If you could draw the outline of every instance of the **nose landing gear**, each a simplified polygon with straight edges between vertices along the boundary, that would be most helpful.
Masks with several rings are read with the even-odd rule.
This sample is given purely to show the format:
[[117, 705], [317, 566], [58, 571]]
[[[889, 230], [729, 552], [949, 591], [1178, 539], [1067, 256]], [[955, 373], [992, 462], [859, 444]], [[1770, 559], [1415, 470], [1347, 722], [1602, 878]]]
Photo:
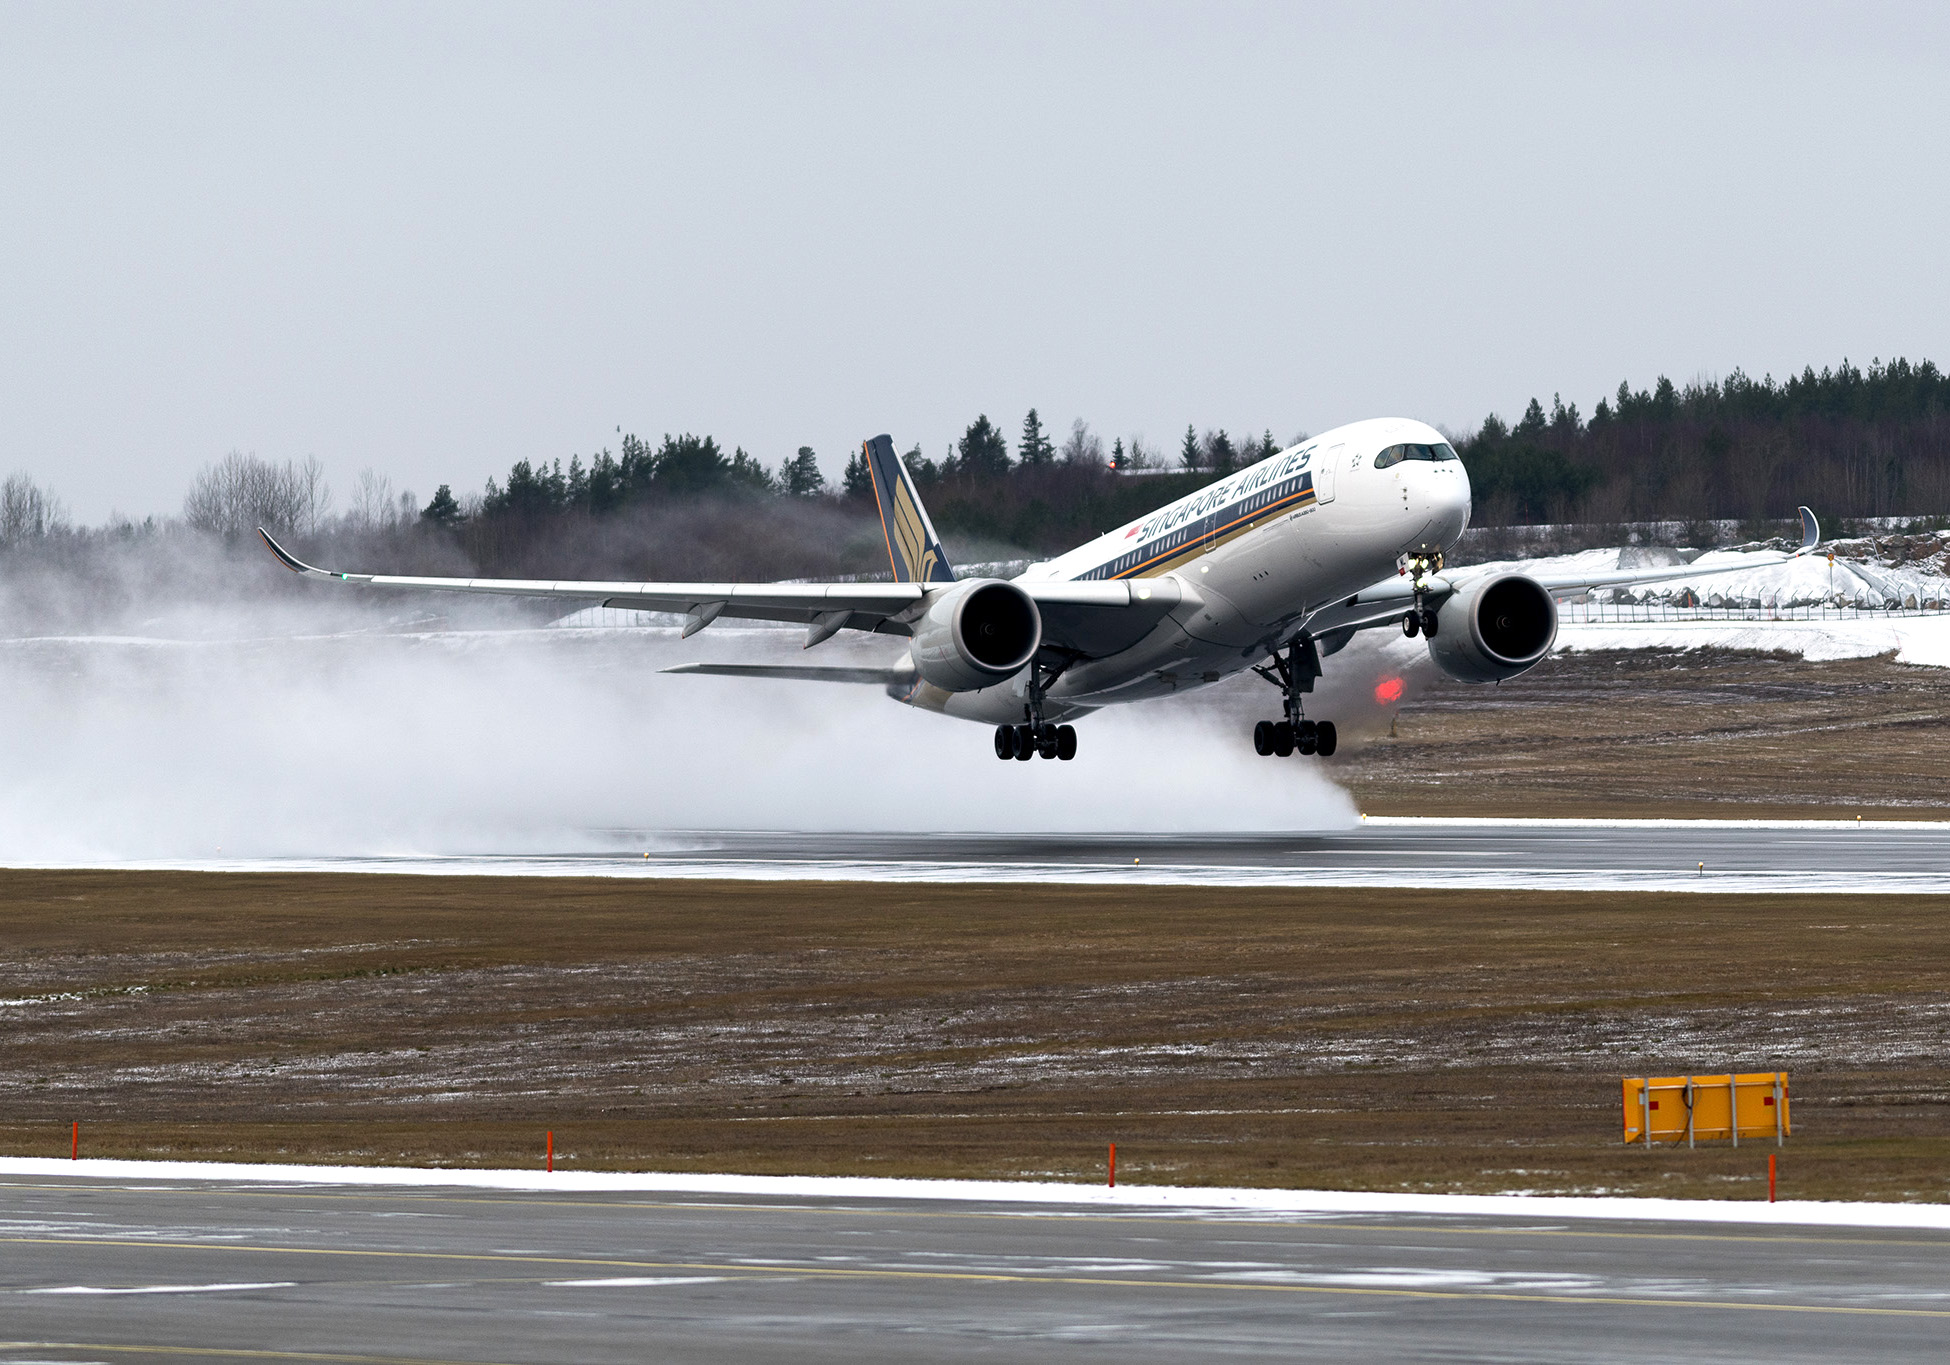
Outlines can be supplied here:
[[1302, 755], [1332, 756], [1337, 750], [1337, 729], [1333, 722], [1315, 722], [1304, 719], [1301, 694], [1311, 691], [1313, 680], [1321, 675], [1319, 652], [1311, 635], [1303, 633], [1290, 644], [1284, 656], [1275, 652], [1268, 666], [1254, 666], [1254, 671], [1283, 691], [1285, 719], [1277, 722], [1260, 721], [1254, 728], [1254, 751], [1263, 756], [1289, 756], [1297, 750]]

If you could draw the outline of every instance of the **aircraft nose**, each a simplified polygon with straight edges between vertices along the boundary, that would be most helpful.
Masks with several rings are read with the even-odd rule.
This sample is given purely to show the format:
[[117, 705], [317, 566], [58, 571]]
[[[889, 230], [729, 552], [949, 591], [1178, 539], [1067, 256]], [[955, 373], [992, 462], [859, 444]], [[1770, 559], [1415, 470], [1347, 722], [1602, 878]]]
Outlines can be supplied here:
[[1448, 544], [1461, 535], [1468, 522], [1471, 505], [1471, 490], [1467, 475], [1458, 466], [1453, 476], [1445, 475], [1431, 481], [1433, 486], [1429, 489], [1429, 510], [1431, 519], [1439, 529], [1441, 543]]

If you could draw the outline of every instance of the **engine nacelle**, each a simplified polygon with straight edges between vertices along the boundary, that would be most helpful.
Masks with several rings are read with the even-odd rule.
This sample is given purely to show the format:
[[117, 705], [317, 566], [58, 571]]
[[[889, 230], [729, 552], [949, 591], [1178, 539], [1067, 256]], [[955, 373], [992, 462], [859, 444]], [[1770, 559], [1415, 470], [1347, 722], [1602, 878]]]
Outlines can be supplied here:
[[1507, 573], [1481, 579], [1452, 594], [1437, 611], [1436, 628], [1427, 641], [1432, 660], [1450, 677], [1469, 683], [1493, 682], [1517, 676], [1545, 658], [1554, 642], [1557, 625], [1556, 601], [1543, 586], [1523, 574]]
[[1031, 661], [1041, 643], [1041, 615], [1032, 597], [1012, 583], [990, 579], [957, 584], [935, 596], [914, 629], [912, 656], [921, 680], [950, 692], [965, 692], [991, 686], [1017, 673]]

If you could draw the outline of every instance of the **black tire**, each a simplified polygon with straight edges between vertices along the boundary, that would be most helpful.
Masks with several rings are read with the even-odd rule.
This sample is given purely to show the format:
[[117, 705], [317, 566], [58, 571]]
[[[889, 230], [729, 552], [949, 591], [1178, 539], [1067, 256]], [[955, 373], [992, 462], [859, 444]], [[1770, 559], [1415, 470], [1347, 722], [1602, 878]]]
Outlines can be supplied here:
[[1413, 638], [1420, 633], [1420, 621], [1417, 613], [1411, 612], [1404, 615], [1402, 622], [1403, 633], [1406, 637]]
[[1316, 739], [1318, 756], [1331, 757], [1337, 750], [1337, 726], [1331, 721], [1318, 723]]
[[1315, 722], [1303, 721], [1296, 727], [1295, 746], [1300, 755], [1309, 756], [1316, 752], [1318, 740], [1318, 728]]
[[1014, 759], [1015, 753], [1015, 739], [1013, 726], [1001, 725], [996, 728], [994, 739], [995, 756], [1000, 760]]
[[1056, 758], [1058, 745], [1057, 726], [1045, 725], [1040, 728], [1036, 741], [1036, 751], [1042, 758], [1052, 760]]
[[1261, 756], [1270, 756], [1273, 752], [1273, 732], [1275, 728], [1273, 722], [1261, 721], [1254, 726], [1253, 741], [1255, 752]]
[[1437, 637], [1439, 623], [1437, 614], [1432, 611], [1426, 614], [1422, 622], [1423, 633], [1430, 638]]
[[1273, 727], [1273, 753], [1282, 757], [1292, 755], [1295, 737], [1291, 725], [1285, 722], [1278, 722]]
[[1057, 728], [1057, 759], [1061, 761], [1069, 761], [1075, 758], [1077, 750], [1077, 735], [1073, 726], [1065, 724]]
[[1032, 758], [1036, 750], [1029, 725], [1014, 726], [1015, 758], [1019, 761], [1026, 761]]

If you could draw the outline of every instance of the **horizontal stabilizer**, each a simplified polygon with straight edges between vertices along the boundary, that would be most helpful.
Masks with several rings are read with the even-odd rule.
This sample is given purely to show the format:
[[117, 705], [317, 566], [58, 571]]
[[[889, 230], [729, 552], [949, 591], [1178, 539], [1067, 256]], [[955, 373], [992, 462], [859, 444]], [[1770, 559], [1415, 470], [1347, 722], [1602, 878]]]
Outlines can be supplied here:
[[913, 673], [907, 669], [831, 666], [686, 663], [659, 670], [669, 674], [695, 674], [736, 677], [880, 685], [902, 684], [913, 681]]

